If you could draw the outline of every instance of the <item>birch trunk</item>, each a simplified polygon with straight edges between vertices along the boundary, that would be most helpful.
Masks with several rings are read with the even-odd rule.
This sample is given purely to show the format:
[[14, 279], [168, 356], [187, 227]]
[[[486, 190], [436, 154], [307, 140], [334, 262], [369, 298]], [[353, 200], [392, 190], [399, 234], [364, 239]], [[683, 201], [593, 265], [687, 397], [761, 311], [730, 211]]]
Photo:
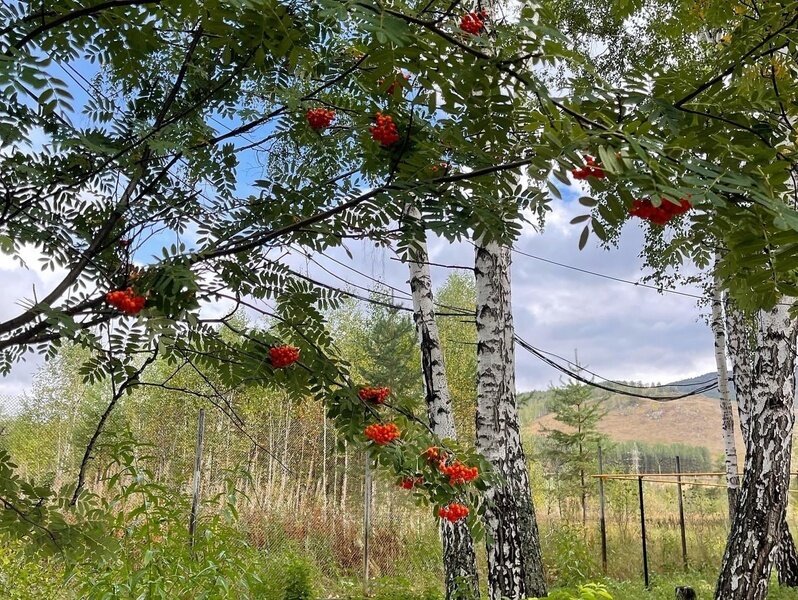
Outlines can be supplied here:
[[715, 355], [718, 377], [718, 388], [720, 396], [721, 426], [725, 455], [725, 466], [727, 486], [729, 521], [733, 523], [739, 487], [739, 482], [736, 446], [734, 432], [733, 408], [728, 385], [729, 377], [726, 352], [726, 335], [723, 316], [723, 307], [721, 283], [717, 274], [713, 280], [712, 293], [712, 312], [711, 327], [714, 337]]
[[[422, 367], [425, 385], [428, 420], [433, 433], [441, 439], [456, 439], [456, 430], [438, 327], [436, 322], [431, 275], [425, 235], [422, 228], [415, 245], [409, 253], [410, 284], [414, 309], [414, 319], [421, 349]], [[442, 540], [446, 595], [447, 600], [476, 599], [480, 596], [474, 546], [470, 532], [464, 521], [453, 523], [440, 519], [440, 534]], [[416, 207], [408, 205], [405, 212], [409, 219], [418, 222], [422, 216]]]
[[794, 420], [793, 407], [794, 403], [796, 323], [789, 315], [789, 307], [778, 305], [769, 311], [761, 311], [756, 341], [758, 350], [753, 367], [745, 467], [735, 516], [727, 544], [715, 594], [715, 600], [763, 600], [767, 595], [773, 553], [785, 533], [784, 522], [787, 500], [791, 451], [790, 445]]
[[[727, 298], [725, 303], [727, 338], [727, 345], [733, 369], [733, 379], [736, 390], [738, 413], [743, 440], [749, 446], [750, 429], [749, 424], [752, 399], [752, 372], [755, 354], [751, 333], [752, 327], [742, 312]], [[798, 553], [792, 536], [786, 522], [786, 504], [785, 507], [785, 518], [777, 547], [773, 554], [773, 563], [776, 568], [780, 585], [794, 587], [798, 587]], [[789, 464], [785, 475], [789, 485]], [[757, 352], [767, 351], [766, 347], [758, 347]]]
[[751, 329], [744, 315], [727, 296], [725, 306], [728, 356], [732, 366], [732, 375], [736, 393], [738, 418], [743, 439], [747, 446], [749, 431], [749, 420], [752, 379], [753, 351], [752, 342], [750, 333]]
[[539, 539], [526, 462], [521, 442], [515, 391], [514, 333], [511, 309], [510, 278], [510, 247], [491, 242], [476, 245], [475, 269], [477, 306], [477, 321], [478, 385], [476, 424], [476, 445], [502, 480], [489, 488], [485, 495], [486, 505], [484, 520], [487, 535], [488, 585], [491, 600], [522, 600], [530, 596], [546, 596]]

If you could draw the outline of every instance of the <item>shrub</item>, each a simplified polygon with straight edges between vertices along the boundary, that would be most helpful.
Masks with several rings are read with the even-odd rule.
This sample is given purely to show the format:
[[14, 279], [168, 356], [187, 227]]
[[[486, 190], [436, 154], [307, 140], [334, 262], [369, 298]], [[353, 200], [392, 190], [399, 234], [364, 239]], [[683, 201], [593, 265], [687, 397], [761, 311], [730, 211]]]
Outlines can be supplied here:
[[283, 600], [315, 600], [316, 595], [313, 583], [313, 570], [308, 562], [296, 556], [290, 556], [285, 559], [283, 568], [284, 588]]

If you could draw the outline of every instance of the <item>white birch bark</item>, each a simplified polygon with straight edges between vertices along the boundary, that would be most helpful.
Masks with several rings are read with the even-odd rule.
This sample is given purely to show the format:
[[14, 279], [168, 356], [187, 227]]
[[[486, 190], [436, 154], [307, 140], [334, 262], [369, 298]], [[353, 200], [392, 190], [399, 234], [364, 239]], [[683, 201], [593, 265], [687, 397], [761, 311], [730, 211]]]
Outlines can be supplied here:
[[736, 393], [738, 417], [743, 439], [747, 446], [749, 432], [750, 406], [752, 379], [753, 351], [751, 335], [751, 328], [744, 315], [727, 296], [725, 303], [725, 310], [728, 354], [732, 367], [732, 375]]
[[[738, 412], [744, 444], [749, 445], [750, 428], [749, 423], [750, 419], [753, 369], [756, 353], [769, 351], [766, 347], [754, 347], [752, 331], [754, 328], [752, 322], [727, 297], [725, 303], [727, 338], [727, 345], [733, 368], [733, 378], [736, 390]], [[772, 556], [773, 562], [777, 570], [779, 583], [784, 586], [798, 587], [798, 552], [785, 518], [778, 545]]]
[[[438, 327], [435, 318], [435, 309], [427, 245], [423, 228], [418, 228], [419, 234], [409, 253], [408, 262], [416, 328], [419, 339], [426, 396], [426, 404], [429, 423], [434, 434], [442, 439], [456, 439], [456, 430]], [[465, 521], [453, 523], [441, 519], [440, 531], [443, 547], [443, 554], [447, 600], [464, 599], [476, 599], [480, 597], [473, 540]], [[419, 210], [410, 203], [405, 209], [405, 214], [411, 223], [409, 227], [417, 227], [421, 217]]]
[[724, 323], [721, 282], [716, 274], [712, 286], [712, 310], [711, 327], [714, 338], [715, 356], [718, 378], [718, 388], [720, 396], [721, 426], [725, 457], [725, 467], [727, 487], [729, 520], [733, 522], [739, 486], [737, 454], [734, 432], [733, 408], [728, 384], [729, 378], [726, 351], [726, 335]]
[[752, 371], [752, 381], [748, 420], [745, 467], [735, 516], [727, 544], [715, 594], [715, 600], [763, 600], [767, 594], [774, 549], [780, 544], [785, 533], [784, 523], [789, 483], [792, 432], [794, 423], [795, 363], [797, 322], [789, 316], [789, 307], [781, 304], [768, 311], [760, 311], [756, 340], [757, 351]]
[[511, 309], [510, 278], [510, 247], [491, 242], [476, 244], [475, 270], [477, 303], [478, 383], [476, 426], [476, 444], [502, 481], [493, 485], [485, 494], [486, 506], [484, 521], [488, 540], [488, 586], [491, 600], [522, 600], [530, 596], [546, 596], [539, 539], [526, 462], [521, 442], [515, 391], [514, 333]]

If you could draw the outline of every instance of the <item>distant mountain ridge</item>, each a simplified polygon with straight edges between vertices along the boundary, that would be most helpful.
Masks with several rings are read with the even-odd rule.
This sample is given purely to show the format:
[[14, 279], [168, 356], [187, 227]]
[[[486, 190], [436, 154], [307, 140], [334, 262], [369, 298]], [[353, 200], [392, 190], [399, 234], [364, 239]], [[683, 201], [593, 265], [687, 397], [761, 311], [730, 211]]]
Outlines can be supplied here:
[[[676, 401], [642, 399], [623, 394], [624, 389], [656, 397], [681, 395], [704, 387], [717, 381], [717, 373], [710, 372], [701, 375], [663, 384], [650, 386], [641, 382], [624, 382], [625, 386], [612, 384], [619, 389], [617, 393], [604, 392], [596, 388], [596, 398], [602, 397], [608, 413], [599, 426], [599, 430], [614, 441], [623, 442], [638, 441], [648, 443], [679, 444], [707, 448], [714, 458], [720, 456], [723, 450], [720, 422], [719, 394], [716, 388]], [[523, 429], [527, 435], [542, 435], [542, 430], [561, 427], [548, 410], [548, 403], [552, 393], [547, 390], [527, 392], [519, 394]], [[739, 453], [743, 446], [738, 430], [736, 436]], [[730, 381], [730, 392], [734, 398], [734, 388]]]
[[[717, 372], [710, 372], [698, 376], [669, 383], [665, 385], [685, 393], [701, 388], [708, 383], [713, 383], [717, 382]], [[706, 397], [718, 399], [721, 397], [717, 387], [710, 390], [704, 391], [700, 394]], [[731, 399], [735, 399], [736, 395], [733, 382], [730, 378], [729, 385], [729, 390]]]

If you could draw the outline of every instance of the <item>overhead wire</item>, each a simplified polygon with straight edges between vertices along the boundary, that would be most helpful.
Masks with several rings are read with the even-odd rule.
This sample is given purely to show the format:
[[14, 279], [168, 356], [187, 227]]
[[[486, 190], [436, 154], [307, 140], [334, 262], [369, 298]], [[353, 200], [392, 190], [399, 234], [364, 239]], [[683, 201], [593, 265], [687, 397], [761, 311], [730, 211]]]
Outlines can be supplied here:
[[696, 299], [703, 299], [703, 296], [665, 287], [648, 284], [625, 279], [597, 272], [552, 260], [513, 248], [513, 252], [519, 255], [567, 269], [597, 277], [617, 282], [657, 291], [661, 293], [668, 293]]
[[717, 381], [711, 384], [704, 385], [683, 394], [671, 396], [654, 396], [642, 394], [633, 391], [625, 390], [621, 390], [591, 380], [577, 372], [561, 365], [555, 361], [547, 357], [544, 353], [516, 335], [515, 338], [516, 342], [525, 350], [553, 368], [586, 385], [614, 393], [639, 398], [651, 400], [659, 402], [666, 402], [678, 400], [704, 393], [713, 389], [718, 385]]
[[[585, 372], [607, 382], [624, 388], [639, 389], [651, 389], [681, 387], [693, 387], [702, 388], [708, 386], [717, 385], [716, 378], [692, 383], [678, 383], [647, 386], [633, 384], [606, 378], [593, 371], [584, 367], [578, 366], [578, 371]], [[407, 291], [390, 285], [385, 282], [372, 277], [355, 268], [324, 253], [319, 253], [324, 257], [338, 264], [359, 275], [407, 297], [412, 297]], [[473, 315], [473, 311], [469, 311], [465, 308], [442, 304], [435, 302], [436, 306], [455, 311], [462, 311], [463, 316]], [[539, 352], [554, 357], [571, 365], [575, 364], [556, 353], [538, 348], [534, 348]], [[362, 289], [367, 288], [349, 282], [325, 268], [318, 265], [325, 271], [340, 280]], [[319, 262], [311, 259], [317, 266]], [[518, 336], [515, 337], [527, 343]]]
[[[605, 378], [594, 372], [579, 368], [576, 370], [560, 364], [546, 355], [555, 356], [561, 360], [565, 360], [559, 355], [537, 348], [516, 334], [515, 341], [525, 350], [546, 364], [577, 381], [592, 387], [618, 394], [661, 402], [674, 401], [701, 394], [717, 387], [718, 383], [716, 377], [713, 381], [699, 382], [694, 389], [682, 394], [665, 396], [661, 395], [657, 396], [635, 392], [633, 389], [652, 389], [672, 387], [667, 385], [657, 386], [644, 386], [630, 385]], [[413, 312], [413, 308], [391, 302], [385, 302], [367, 297], [320, 282], [309, 276], [298, 273], [292, 271], [295, 275], [312, 283], [361, 301], [406, 312]], [[603, 384], [590, 379], [581, 374], [580, 371], [585, 371], [607, 383]], [[457, 313], [437, 313], [438, 316], [458, 316], [463, 317], [467, 314]], [[678, 384], [686, 386], [691, 384]]]

